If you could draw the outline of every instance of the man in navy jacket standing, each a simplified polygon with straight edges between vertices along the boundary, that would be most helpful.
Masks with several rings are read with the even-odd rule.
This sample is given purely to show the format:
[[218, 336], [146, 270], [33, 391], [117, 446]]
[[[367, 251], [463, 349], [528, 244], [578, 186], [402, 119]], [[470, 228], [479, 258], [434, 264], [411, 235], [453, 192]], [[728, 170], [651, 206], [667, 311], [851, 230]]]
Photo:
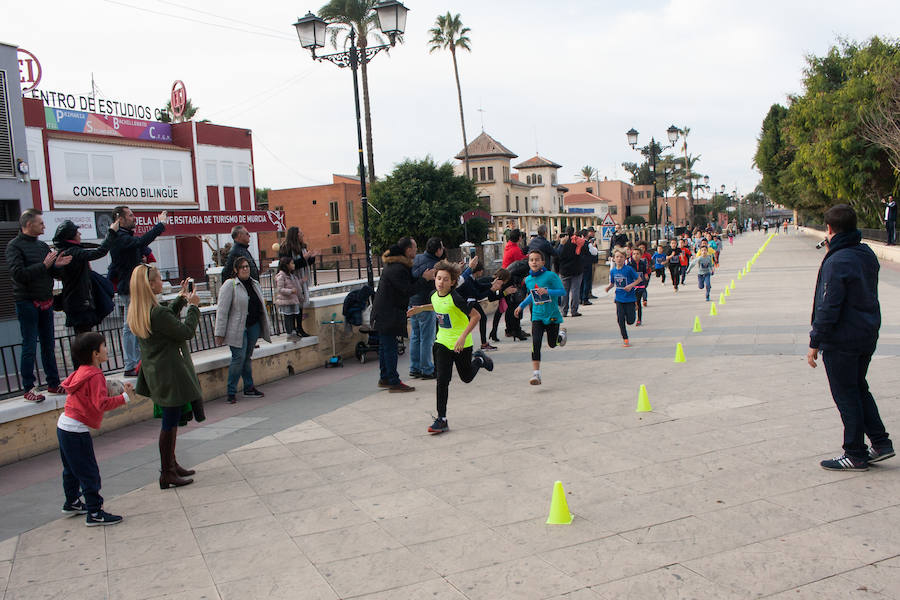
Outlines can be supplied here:
[[882, 202], [885, 206], [885, 211], [884, 218], [887, 236], [887, 245], [895, 245], [896, 240], [897, 205], [892, 195], [888, 195], [887, 199], [883, 199]]
[[[808, 356], [808, 364], [815, 369], [820, 349], [831, 392], [844, 426], [843, 456], [820, 462], [826, 470], [867, 471], [869, 464], [893, 457], [894, 450], [866, 381], [867, 370], [876, 346], [881, 320], [877, 289], [878, 283], [879, 263], [873, 251], [861, 242], [861, 233], [857, 228], [857, 215], [848, 204], [832, 206], [825, 214], [829, 249], [819, 269], [813, 308]], [[866, 449], [865, 436], [871, 441], [871, 449]]]

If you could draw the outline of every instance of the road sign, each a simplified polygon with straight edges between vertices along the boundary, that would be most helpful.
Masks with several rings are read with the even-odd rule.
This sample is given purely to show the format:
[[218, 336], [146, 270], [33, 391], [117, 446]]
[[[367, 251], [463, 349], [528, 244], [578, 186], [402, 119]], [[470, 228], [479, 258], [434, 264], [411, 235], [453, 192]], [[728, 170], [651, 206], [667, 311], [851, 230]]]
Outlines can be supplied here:
[[601, 239], [607, 242], [611, 240], [614, 234], [615, 230], [615, 226], [601, 225]]
[[610, 213], [607, 213], [603, 220], [602, 225], [603, 227], [610, 226], [615, 227], [616, 223], [614, 219], [612, 218]]

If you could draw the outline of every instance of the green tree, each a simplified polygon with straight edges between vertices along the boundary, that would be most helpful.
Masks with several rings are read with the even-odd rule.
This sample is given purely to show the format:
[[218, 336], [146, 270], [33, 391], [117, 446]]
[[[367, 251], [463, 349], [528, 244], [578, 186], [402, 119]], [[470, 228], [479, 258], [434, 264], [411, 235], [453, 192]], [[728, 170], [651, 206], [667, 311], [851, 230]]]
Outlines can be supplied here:
[[[172, 112], [171, 100], [167, 101], [166, 105], [161, 110], [160, 122], [169, 123], [177, 123], [191, 121], [200, 108], [193, 105], [191, 99], [187, 98], [185, 105], [185, 108], [181, 116], [175, 116], [173, 110]], [[207, 122], [207, 120], [203, 120], [202, 122]]]
[[[331, 30], [331, 41], [336, 49], [342, 36], [347, 43], [347, 35], [352, 28], [355, 32], [357, 48], [361, 56], [365, 56], [370, 36], [380, 44], [384, 43], [383, 38], [377, 33], [378, 21], [374, 8], [377, 0], [331, 0], [319, 10], [319, 16], [326, 21], [344, 27], [336, 27]], [[368, 79], [368, 68], [366, 60], [360, 60], [360, 69], [363, 98], [363, 108], [369, 182], [376, 182], [374, 160], [372, 126]]]
[[256, 188], [255, 193], [255, 204], [257, 208], [268, 209], [268, 195], [272, 188]]
[[588, 182], [592, 181], [597, 178], [598, 174], [597, 169], [589, 165], [585, 165], [587, 166], [582, 167], [578, 175], [581, 179], [581, 181]]
[[469, 177], [469, 160], [465, 122], [457, 60], [457, 50], [471, 51], [469, 34], [471, 29], [463, 26], [459, 14], [453, 15], [448, 11], [446, 15], [441, 15], [436, 18], [435, 26], [428, 31], [432, 36], [429, 42], [429, 52], [433, 53], [439, 50], [449, 50], [451, 54], [457, 91], [463, 141], [465, 172]]
[[[468, 177], [455, 175], [453, 166], [449, 163], [438, 165], [428, 156], [422, 160], [407, 160], [397, 165], [392, 173], [372, 186], [370, 201], [376, 210], [372, 216], [370, 228], [373, 248], [380, 253], [403, 236], [413, 236], [421, 246], [430, 237], [439, 236], [448, 247], [454, 247], [463, 241], [463, 228], [459, 217], [465, 212], [478, 207], [479, 203], [474, 182]], [[470, 239], [475, 240], [470, 227]]]

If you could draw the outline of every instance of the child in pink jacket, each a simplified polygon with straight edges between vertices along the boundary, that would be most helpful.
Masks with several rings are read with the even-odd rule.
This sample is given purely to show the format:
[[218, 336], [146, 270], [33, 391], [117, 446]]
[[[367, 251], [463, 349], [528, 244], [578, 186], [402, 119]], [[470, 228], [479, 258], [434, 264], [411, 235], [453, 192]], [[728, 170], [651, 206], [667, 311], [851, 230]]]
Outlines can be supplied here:
[[[58, 418], [57, 433], [63, 468], [63, 485], [66, 499], [61, 512], [68, 515], [86, 514], [86, 526], [112, 525], [122, 521], [122, 517], [102, 511], [103, 499], [100, 494], [101, 480], [89, 428], [97, 429], [101, 426], [103, 413], [125, 404], [135, 392], [131, 383], [124, 383], [124, 392], [110, 397], [106, 380], [99, 366], [108, 360], [108, 353], [103, 335], [95, 332], [88, 332], [76, 336], [71, 345], [71, 353], [76, 370], [60, 384], [67, 392], [64, 413]], [[80, 498], [79, 487], [84, 496], [84, 502]]]

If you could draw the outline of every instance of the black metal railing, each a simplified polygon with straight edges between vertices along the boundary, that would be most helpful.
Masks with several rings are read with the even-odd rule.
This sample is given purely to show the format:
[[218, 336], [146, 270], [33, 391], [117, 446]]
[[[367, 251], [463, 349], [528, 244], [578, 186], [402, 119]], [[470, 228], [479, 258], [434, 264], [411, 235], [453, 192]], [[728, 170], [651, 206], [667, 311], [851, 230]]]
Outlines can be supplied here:
[[[22, 343], [0, 346], [0, 365], [2, 369], [0, 376], [0, 399], [11, 397], [25, 392], [19, 367], [21, 359]], [[111, 373], [124, 368], [124, 355], [122, 343], [122, 317], [114, 317], [104, 321], [103, 327], [96, 331], [103, 334], [106, 340], [109, 358], [101, 367], [103, 373]], [[189, 350], [193, 353], [225, 346], [216, 343], [214, 334], [216, 316], [214, 310], [201, 310], [201, 317], [196, 334], [189, 342]], [[75, 368], [71, 360], [71, 344], [76, 334], [68, 333], [55, 339], [55, 351], [60, 379], [67, 377]], [[272, 327], [272, 335], [278, 335], [284, 333], [283, 319], [274, 304], [267, 300], [266, 307]], [[39, 367], [40, 351], [35, 358], [36, 372], [36, 387], [46, 384], [46, 376], [43, 369]]]
[[[366, 279], [366, 258], [364, 253], [351, 253], [336, 255], [319, 255], [312, 266], [312, 285], [317, 285], [331, 283], [339, 283], [343, 281]], [[380, 276], [383, 265], [380, 254], [373, 254], [372, 258], [373, 272], [375, 276]]]

